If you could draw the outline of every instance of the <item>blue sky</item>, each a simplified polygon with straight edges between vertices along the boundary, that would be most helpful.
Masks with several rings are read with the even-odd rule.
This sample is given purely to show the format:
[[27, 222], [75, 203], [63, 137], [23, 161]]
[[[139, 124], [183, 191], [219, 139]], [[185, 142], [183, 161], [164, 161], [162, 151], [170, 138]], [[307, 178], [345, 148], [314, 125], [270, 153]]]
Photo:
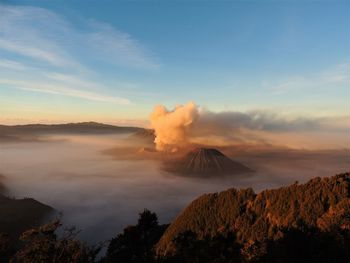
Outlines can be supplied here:
[[84, 121], [92, 120], [113, 123], [138, 124], [147, 118], [154, 105], [161, 103], [169, 107], [190, 101], [214, 111], [243, 111], [260, 109], [293, 115], [328, 116], [350, 116], [350, 1], [158, 1], [55, 1], [28, 1], [2, 1], [0, 8], [0, 123], [13, 123]]

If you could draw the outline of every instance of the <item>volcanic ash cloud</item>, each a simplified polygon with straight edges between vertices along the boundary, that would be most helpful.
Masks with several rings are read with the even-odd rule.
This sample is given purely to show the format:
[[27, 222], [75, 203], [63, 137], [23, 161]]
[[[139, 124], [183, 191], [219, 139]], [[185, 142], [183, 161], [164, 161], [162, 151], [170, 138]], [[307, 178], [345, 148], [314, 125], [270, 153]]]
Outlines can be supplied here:
[[154, 109], [150, 116], [151, 120], [151, 125], [155, 132], [156, 137], [155, 139], [156, 149], [160, 151], [176, 151], [178, 147], [184, 146], [187, 142], [187, 134], [192, 124], [198, 119], [199, 115], [198, 107], [192, 102], [190, 102], [185, 105], [180, 105], [176, 106], [174, 110], [169, 111], [165, 106], [161, 105], [157, 105]]

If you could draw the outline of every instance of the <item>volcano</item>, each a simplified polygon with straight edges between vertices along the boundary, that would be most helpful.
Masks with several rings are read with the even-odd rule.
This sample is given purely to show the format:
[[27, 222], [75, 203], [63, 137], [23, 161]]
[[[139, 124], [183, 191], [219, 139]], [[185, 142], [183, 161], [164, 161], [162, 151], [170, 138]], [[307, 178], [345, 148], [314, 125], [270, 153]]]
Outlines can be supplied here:
[[165, 169], [168, 171], [179, 174], [191, 176], [207, 176], [228, 175], [241, 174], [245, 173], [252, 172], [252, 170], [244, 165], [230, 159], [217, 149], [209, 148], [196, 148], [188, 153], [182, 158], [176, 159], [178, 160], [168, 162]]

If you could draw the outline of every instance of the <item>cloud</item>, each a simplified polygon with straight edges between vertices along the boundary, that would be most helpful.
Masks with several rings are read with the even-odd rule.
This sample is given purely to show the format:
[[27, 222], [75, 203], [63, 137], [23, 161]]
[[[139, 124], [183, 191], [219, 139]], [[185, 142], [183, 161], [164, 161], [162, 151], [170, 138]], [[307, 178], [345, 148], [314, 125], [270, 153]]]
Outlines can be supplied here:
[[18, 89], [43, 93], [74, 97], [85, 99], [93, 101], [106, 102], [114, 103], [124, 105], [130, 104], [129, 100], [124, 98], [108, 96], [101, 95], [97, 93], [76, 89], [71, 88], [63, 85], [56, 84], [52, 84], [37, 82], [29, 82], [17, 80], [0, 79], [0, 84], [4, 84], [11, 87]]
[[121, 64], [132, 67], [138, 68], [155, 69], [159, 68], [159, 64], [150, 52], [145, 49], [138, 41], [132, 38], [129, 34], [119, 31], [108, 24], [92, 21], [90, 23], [92, 31], [83, 36], [85, 42], [90, 48], [95, 50], [99, 59], [110, 60], [112, 63]]
[[3, 88], [12, 88], [55, 95], [69, 96], [83, 99], [125, 105], [130, 103], [129, 99], [114, 95], [118, 92], [124, 92], [131, 89], [135, 91], [136, 84], [116, 80], [110, 81], [100, 69], [100, 65], [116, 70], [120, 67], [130, 70], [153, 70], [160, 67], [153, 55], [135, 39], [131, 36], [114, 28], [109, 24], [86, 20], [78, 19], [78, 23], [72, 24], [63, 17], [49, 10], [37, 7], [4, 5], [0, 4], [0, 55], [4, 58], [0, 59], [0, 83]]
[[328, 89], [343, 88], [347, 89], [350, 84], [350, 63], [343, 63], [334, 66], [326, 70], [317, 73], [306, 75], [297, 75], [272, 83], [268, 81], [263, 81], [262, 85], [269, 90], [276, 94], [280, 94], [287, 93], [299, 90], [308, 90], [317, 89], [318, 92], [322, 89]]
[[2, 14], [0, 18], [0, 49], [7, 51], [7, 52], [29, 58], [35, 61], [44, 62], [54, 66], [79, 66], [78, 62], [74, 60], [60, 43], [58, 43], [59, 36], [67, 36], [68, 24], [62, 19], [54, 13], [42, 8], [0, 5], [0, 13]]
[[[74, 75], [69, 74], [65, 74], [54, 72], [49, 72], [44, 74], [44, 76], [51, 80], [53, 80], [59, 83], [63, 83], [66, 85], [68, 85], [76, 87], [84, 88], [97, 91], [101, 89], [103, 86], [102, 84], [92, 81], [80, 78]], [[138, 87], [135, 84], [122, 82], [118, 82], [114, 81], [113, 85], [117, 87], [123, 87], [123, 89], [134, 89]]]
[[0, 67], [3, 68], [17, 71], [21, 71], [29, 69], [30, 68], [21, 63], [16, 61], [4, 59], [0, 59]]
[[0, 18], [0, 49], [1, 49], [34, 59], [46, 62], [54, 66], [68, 66], [75, 67], [81, 64], [73, 56], [77, 51], [81, 55], [86, 55], [91, 60], [103, 60], [108, 63], [132, 68], [151, 69], [158, 68], [159, 65], [153, 55], [136, 40], [126, 33], [114, 28], [109, 24], [96, 21], [82, 21], [84, 29], [78, 27], [71, 24], [62, 17], [51, 11], [42, 8], [18, 6], [0, 5], [0, 12], [2, 15]]
[[53, 52], [51, 52], [47, 50], [34, 47], [27, 46], [23, 43], [18, 43], [14, 41], [10, 41], [2, 39], [0, 39], [0, 49], [4, 49], [11, 52], [36, 59], [48, 62], [53, 65], [56, 66], [65, 66], [70, 64], [61, 57]]

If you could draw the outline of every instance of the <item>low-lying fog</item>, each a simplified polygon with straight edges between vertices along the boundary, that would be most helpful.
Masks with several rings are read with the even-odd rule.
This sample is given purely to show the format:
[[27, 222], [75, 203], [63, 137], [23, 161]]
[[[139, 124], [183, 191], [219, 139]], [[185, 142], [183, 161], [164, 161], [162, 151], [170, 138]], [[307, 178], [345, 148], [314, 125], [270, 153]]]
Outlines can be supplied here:
[[[170, 222], [189, 202], [203, 193], [224, 190], [231, 187], [252, 187], [257, 191], [267, 188], [272, 188], [292, 183], [296, 181], [303, 182], [312, 177], [319, 176], [328, 176], [350, 170], [350, 154], [347, 150], [314, 152], [302, 151], [242, 151], [241, 155], [238, 151], [226, 149], [226, 153], [235, 160], [244, 164], [256, 171], [253, 175], [239, 178], [229, 178], [197, 179], [174, 176], [161, 170], [161, 164], [158, 160], [127, 159], [130, 149], [123, 154], [124, 149], [127, 145], [128, 135], [88, 135], [84, 136], [64, 135], [47, 137], [45, 141], [27, 142], [8, 142], [0, 144], [0, 174], [4, 175], [4, 183], [10, 196], [21, 197], [32, 197], [55, 208], [63, 213], [63, 223], [68, 226], [74, 225], [82, 231], [80, 235], [82, 239], [94, 242], [110, 239], [123, 229], [126, 225], [136, 223], [139, 212], [147, 208], [157, 213], [161, 223]], [[106, 154], [106, 150], [119, 147], [116, 155]]]

